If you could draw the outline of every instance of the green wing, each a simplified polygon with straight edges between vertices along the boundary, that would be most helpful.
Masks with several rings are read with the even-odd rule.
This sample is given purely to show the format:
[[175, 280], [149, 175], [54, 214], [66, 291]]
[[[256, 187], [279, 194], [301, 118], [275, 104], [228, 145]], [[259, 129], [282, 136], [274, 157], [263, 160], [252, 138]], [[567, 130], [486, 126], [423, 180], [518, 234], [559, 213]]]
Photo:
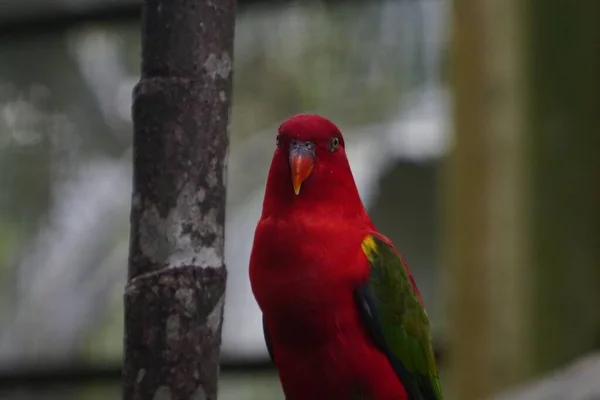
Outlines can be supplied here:
[[438, 376], [431, 340], [429, 321], [418, 294], [413, 286], [412, 279], [399, 253], [381, 237], [370, 235], [362, 241], [362, 248], [371, 266], [370, 280], [355, 291], [363, 319], [374, 340], [386, 354], [401, 381], [409, 394], [411, 400], [442, 400], [443, 396]]

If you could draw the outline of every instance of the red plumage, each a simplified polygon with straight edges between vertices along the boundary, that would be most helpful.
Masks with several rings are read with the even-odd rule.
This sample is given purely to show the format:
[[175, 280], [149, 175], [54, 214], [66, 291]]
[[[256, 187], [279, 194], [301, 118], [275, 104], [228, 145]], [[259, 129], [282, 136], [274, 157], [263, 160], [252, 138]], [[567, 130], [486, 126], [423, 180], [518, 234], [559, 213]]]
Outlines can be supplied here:
[[[256, 229], [249, 271], [253, 293], [263, 313], [281, 383], [287, 400], [325, 399], [330, 400], [360, 398], [359, 393], [371, 400], [407, 399], [406, 392], [385, 355], [375, 346], [360, 320], [353, 292], [358, 285], [367, 281], [370, 267], [360, 245], [365, 236], [375, 232], [375, 227], [363, 207], [345, 154], [343, 137], [334, 123], [315, 115], [296, 115], [285, 122], [279, 128], [278, 143], [269, 172], [262, 213]], [[290, 146], [295, 142], [314, 143], [314, 165], [309, 177], [302, 183], [300, 194], [295, 195], [292, 182]]]

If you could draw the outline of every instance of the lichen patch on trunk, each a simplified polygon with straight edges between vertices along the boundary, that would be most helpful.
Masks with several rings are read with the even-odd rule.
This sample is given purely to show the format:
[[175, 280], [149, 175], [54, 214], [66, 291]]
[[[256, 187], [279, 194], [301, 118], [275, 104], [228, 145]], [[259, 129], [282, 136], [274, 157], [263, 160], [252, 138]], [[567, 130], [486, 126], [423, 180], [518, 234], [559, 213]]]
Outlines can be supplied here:
[[[219, 223], [216, 209], [211, 208], [202, 213], [199, 205], [205, 198], [207, 190], [201, 187], [197, 189], [193, 184], [187, 183], [180, 191], [176, 204], [163, 219], [160, 214], [157, 207], [151, 204], [145, 204], [138, 226], [139, 242], [142, 255], [154, 263], [162, 264], [166, 267], [193, 266], [203, 268], [210, 266], [219, 268], [223, 263], [223, 226]], [[216, 177], [206, 178], [208, 184], [217, 185]]]
[[205, 400], [207, 399], [206, 394], [204, 390], [200, 385], [193, 394], [191, 398], [191, 400]]
[[216, 333], [220, 329], [222, 321], [223, 315], [224, 302], [225, 296], [223, 295], [218, 301], [214, 308], [208, 316], [207, 319], [207, 327], [211, 330]]
[[227, 52], [223, 52], [219, 57], [213, 53], [210, 54], [204, 64], [204, 68], [206, 69], [206, 73], [213, 79], [219, 76], [224, 79], [228, 78], [232, 68], [232, 60]]
[[156, 391], [154, 395], [152, 400], [170, 400], [172, 399], [171, 394], [171, 392], [168, 386], [160, 386]]
[[186, 314], [189, 315], [196, 313], [197, 309], [196, 304], [194, 301], [194, 293], [193, 289], [185, 288], [179, 288], [175, 293], [175, 297], [184, 308]]
[[180, 322], [179, 315], [173, 314], [167, 318], [166, 325], [166, 335], [167, 343], [170, 344], [174, 343], [177, 344], [179, 340], [180, 328]]
[[136, 382], [137, 384], [141, 383], [146, 373], [146, 370], [142, 368], [142, 369], [139, 370], [136, 378]]

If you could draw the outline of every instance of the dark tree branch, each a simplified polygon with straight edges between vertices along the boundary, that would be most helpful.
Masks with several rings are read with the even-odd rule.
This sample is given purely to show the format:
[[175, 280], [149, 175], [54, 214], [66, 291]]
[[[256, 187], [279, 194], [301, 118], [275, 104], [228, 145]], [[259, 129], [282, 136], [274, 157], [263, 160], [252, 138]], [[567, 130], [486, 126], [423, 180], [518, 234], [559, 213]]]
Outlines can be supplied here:
[[235, 0], [145, 0], [142, 14], [142, 77], [134, 91], [133, 113], [134, 129], [134, 171], [131, 222], [129, 278], [125, 294], [124, 399], [216, 399], [219, 353], [226, 274], [223, 258], [224, 252], [225, 183], [231, 93]]

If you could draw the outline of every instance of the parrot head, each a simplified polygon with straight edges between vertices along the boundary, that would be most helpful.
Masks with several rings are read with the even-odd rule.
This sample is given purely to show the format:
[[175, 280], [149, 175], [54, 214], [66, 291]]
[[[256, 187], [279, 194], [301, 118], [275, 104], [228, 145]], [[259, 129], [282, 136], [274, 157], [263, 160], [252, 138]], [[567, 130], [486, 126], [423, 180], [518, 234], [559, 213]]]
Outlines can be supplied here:
[[297, 115], [290, 118], [279, 127], [276, 141], [277, 145], [275, 159], [288, 158], [291, 183], [295, 195], [299, 195], [303, 184], [311, 175], [317, 163], [315, 175], [322, 180], [325, 176], [320, 175], [331, 173], [334, 166], [347, 162], [344, 152], [344, 141], [341, 133], [335, 125], [325, 118], [315, 115]]
[[362, 211], [362, 206], [346, 154], [344, 138], [337, 126], [324, 117], [312, 114], [300, 114], [291, 117], [281, 124], [277, 133], [276, 146], [268, 177], [265, 198], [265, 205], [279, 206], [304, 204], [323, 207], [328, 203], [333, 207], [348, 208], [347, 204], [359, 204]]

